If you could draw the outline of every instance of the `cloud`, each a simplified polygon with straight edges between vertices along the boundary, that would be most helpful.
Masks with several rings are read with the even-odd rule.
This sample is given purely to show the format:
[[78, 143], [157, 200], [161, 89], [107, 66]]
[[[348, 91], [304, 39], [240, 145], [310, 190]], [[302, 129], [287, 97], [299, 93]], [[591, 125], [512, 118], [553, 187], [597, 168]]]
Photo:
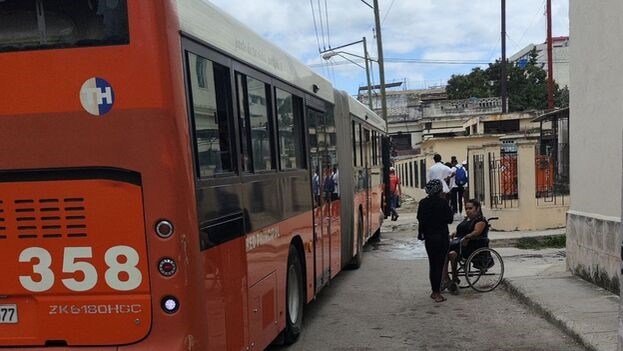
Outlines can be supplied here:
[[[489, 0], [460, 1], [456, 0], [380, 0], [384, 57], [436, 60], [480, 60], [491, 61], [500, 57], [500, 2]], [[320, 1], [290, 0], [266, 0], [260, 1], [238, 0], [212, 0], [213, 3], [292, 55], [307, 63], [320, 63], [318, 51], [324, 49], [359, 40], [364, 36], [368, 39], [370, 55], [376, 57], [377, 49], [373, 31], [374, 25], [373, 11], [358, 0]], [[524, 0], [520, 1], [507, 1], [507, 50], [509, 56], [529, 44], [543, 42], [546, 36], [544, 10], [545, 0]], [[395, 79], [442, 81], [449, 78], [451, 74], [468, 72], [473, 66], [387, 63], [386, 76], [388, 81]], [[337, 84], [341, 88], [354, 93], [361, 82], [365, 82], [365, 72], [357, 66], [339, 65], [332, 69], [320, 68], [316, 70]], [[568, 0], [556, 1], [553, 7], [554, 35], [569, 35]], [[344, 49], [360, 56], [364, 52], [359, 44]], [[326, 13], [323, 6], [326, 2], [328, 6]]]

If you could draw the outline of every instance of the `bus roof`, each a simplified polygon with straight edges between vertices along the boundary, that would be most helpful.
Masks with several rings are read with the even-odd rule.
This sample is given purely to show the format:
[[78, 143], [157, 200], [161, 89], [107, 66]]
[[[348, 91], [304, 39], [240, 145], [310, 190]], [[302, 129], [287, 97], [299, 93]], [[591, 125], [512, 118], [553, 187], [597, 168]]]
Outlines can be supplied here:
[[357, 117], [365, 121], [374, 127], [379, 129], [384, 132], [386, 131], [386, 124], [384, 120], [380, 116], [356, 99], [347, 93], [342, 90], [342, 94], [348, 96], [349, 108], [350, 112]]
[[176, 0], [181, 31], [203, 41], [226, 54], [239, 59], [265, 72], [293, 85], [298, 88], [329, 102], [334, 103], [333, 87], [328, 80], [317, 74], [305, 65], [273, 44], [267, 41], [240, 22], [205, 0]]

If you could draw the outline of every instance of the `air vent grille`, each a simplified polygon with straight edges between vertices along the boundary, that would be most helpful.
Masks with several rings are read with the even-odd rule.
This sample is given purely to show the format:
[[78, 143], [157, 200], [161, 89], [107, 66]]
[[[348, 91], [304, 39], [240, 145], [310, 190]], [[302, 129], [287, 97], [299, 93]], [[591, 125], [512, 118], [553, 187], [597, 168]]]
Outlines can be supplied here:
[[85, 199], [81, 197], [66, 197], [66, 198], [6, 199], [0, 199], [0, 240], [7, 239], [45, 239], [78, 238], [87, 237], [87, 212]]

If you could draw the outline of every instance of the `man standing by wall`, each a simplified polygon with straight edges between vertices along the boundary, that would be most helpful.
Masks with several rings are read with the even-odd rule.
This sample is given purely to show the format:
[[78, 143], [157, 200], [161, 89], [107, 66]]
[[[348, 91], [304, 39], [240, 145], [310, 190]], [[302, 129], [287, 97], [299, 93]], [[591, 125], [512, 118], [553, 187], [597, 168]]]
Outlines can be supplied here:
[[390, 206], [391, 220], [396, 221], [399, 216], [396, 210], [401, 193], [401, 183], [400, 179], [396, 174], [395, 167], [390, 167], [389, 183], [390, 187]]

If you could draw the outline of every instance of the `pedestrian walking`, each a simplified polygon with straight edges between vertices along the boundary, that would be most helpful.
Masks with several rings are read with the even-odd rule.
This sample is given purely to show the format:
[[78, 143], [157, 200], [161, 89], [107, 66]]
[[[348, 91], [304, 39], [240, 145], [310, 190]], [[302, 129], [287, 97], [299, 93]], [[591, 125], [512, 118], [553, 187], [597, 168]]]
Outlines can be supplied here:
[[454, 171], [455, 175], [453, 178], [452, 182], [454, 186], [451, 190], [452, 208], [454, 213], [460, 215], [462, 214], [464, 201], [465, 187], [468, 181], [468, 177], [466, 168], [454, 160]]
[[390, 167], [389, 183], [390, 187], [390, 206], [391, 220], [396, 221], [399, 216], [396, 210], [401, 194], [401, 182], [400, 178], [396, 174], [395, 167]]
[[429, 262], [429, 276], [432, 292], [430, 297], [437, 302], [442, 302], [447, 299], [441, 294], [441, 285], [444, 266], [447, 261], [447, 257], [449, 245], [449, 235], [448, 224], [453, 223], [453, 214], [443, 193], [443, 182], [438, 179], [433, 179], [427, 183], [425, 189], [428, 196], [420, 201], [417, 214], [418, 223], [418, 238], [425, 241], [425, 246]]
[[427, 182], [434, 179], [441, 180], [443, 189], [442, 190], [444, 194], [448, 194], [450, 191], [450, 189], [447, 182], [450, 180], [453, 175], [451, 168], [442, 163], [442, 158], [440, 154], [435, 154], [433, 158], [435, 163], [427, 172]]
[[465, 205], [468, 200], [469, 200], [469, 169], [468, 162], [469, 161], [465, 160], [461, 164], [465, 171], [466, 177], [466, 182], [464, 186], [464, 196], [462, 200]]

